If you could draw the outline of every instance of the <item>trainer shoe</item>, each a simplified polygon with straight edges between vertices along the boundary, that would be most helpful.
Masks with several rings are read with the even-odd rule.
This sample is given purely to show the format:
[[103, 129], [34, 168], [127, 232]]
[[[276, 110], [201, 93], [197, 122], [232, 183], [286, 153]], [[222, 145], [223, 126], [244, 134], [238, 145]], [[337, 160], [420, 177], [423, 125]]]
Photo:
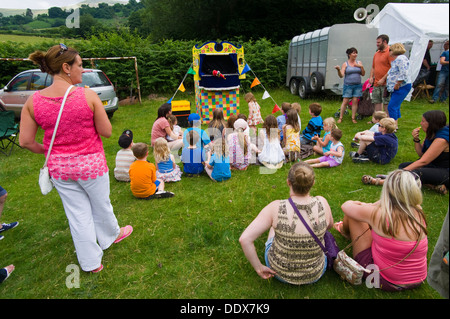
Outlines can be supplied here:
[[174, 193], [166, 191], [159, 191], [154, 194], [156, 198], [166, 198], [173, 197], [174, 195]]
[[351, 147], [354, 148], [359, 148], [360, 144], [355, 142], [351, 142]]
[[0, 228], [0, 233], [1, 233], [8, 230], [16, 227], [17, 225], [18, 227], [19, 222], [14, 222], [12, 223], [7, 224], [3, 223], [2, 226], [2, 228]]
[[349, 152], [349, 156], [352, 158], [359, 156], [360, 155], [356, 152], [354, 151], [350, 151], [352, 152]]
[[365, 163], [370, 162], [370, 159], [369, 158], [365, 156], [359, 155], [360, 156], [356, 156], [352, 158], [352, 161], [355, 163]]

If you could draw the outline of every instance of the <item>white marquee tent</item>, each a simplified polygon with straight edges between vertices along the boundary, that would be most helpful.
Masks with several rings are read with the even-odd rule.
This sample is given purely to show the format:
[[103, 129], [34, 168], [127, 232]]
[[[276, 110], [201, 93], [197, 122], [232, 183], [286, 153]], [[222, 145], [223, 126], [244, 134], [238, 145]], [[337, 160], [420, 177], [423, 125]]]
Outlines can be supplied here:
[[449, 37], [449, 4], [432, 4], [410, 3], [388, 3], [375, 17], [370, 24], [371, 25], [378, 28], [380, 34], [387, 34], [390, 39], [389, 43], [392, 44], [398, 42], [408, 45], [412, 45], [409, 55], [410, 63], [410, 74], [413, 82], [418, 75], [427, 46], [430, 39], [435, 42], [433, 49], [438, 50], [437, 57], [443, 52], [442, 45]]

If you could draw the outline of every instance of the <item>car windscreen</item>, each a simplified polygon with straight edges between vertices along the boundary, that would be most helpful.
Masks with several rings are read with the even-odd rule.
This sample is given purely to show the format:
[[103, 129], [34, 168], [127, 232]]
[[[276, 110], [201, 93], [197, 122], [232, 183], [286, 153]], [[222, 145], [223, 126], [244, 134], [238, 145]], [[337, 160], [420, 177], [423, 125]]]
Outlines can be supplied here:
[[111, 85], [104, 73], [100, 72], [84, 72], [82, 76], [82, 81], [81, 86], [87, 86], [91, 88], [96, 87], [109, 86]]

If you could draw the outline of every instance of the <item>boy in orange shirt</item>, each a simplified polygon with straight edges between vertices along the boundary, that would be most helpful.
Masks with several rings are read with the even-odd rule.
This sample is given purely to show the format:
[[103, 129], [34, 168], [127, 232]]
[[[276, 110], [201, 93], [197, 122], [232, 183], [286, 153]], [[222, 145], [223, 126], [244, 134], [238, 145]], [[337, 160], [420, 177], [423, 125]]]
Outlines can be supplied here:
[[172, 197], [175, 195], [170, 192], [164, 191], [164, 182], [156, 178], [156, 168], [154, 164], [147, 161], [147, 158], [149, 153], [147, 144], [143, 143], [135, 143], [132, 148], [133, 153], [136, 158], [136, 161], [132, 163], [129, 170], [130, 180], [130, 189], [135, 197], [143, 199], [164, 198]]

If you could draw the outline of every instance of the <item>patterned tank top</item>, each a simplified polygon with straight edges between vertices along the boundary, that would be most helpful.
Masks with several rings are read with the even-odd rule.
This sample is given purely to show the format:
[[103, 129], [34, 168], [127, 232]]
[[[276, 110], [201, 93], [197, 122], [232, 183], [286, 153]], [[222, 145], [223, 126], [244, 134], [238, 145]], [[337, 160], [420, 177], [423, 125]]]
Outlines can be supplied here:
[[[54, 178], [66, 180], [68, 179], [77, 180], [81, 178], [82, 180], [93, 179], [106, 173], [108, 169], [104, 152], [102, 141], [94, 125], [94, 114], [87, 103], [85, 95], [84, 88], [80, 87], [69, 93], [62, 113], [61, 118], [51, 153], [47, 163], [50, 175]], [[33, 104], [35, 120], [38, 125], [44, 130], [44, 136], [43, 143], [46, 157], [51, 140], [63, 97], [48, 97], [41, 95], [40, 91], [36, 91], [33, 96]]]
[[[289, 283], [297, 285], [312, 283], [320, 278], [324, 269], [325, 257], [324, 252], [305, 228], [302, 222], [294, 212], [292, 221], [289, 223], [286, 204], [290, 206], [289, 200], [284, 200], [280, 202], [278, 214], [278, 221], [273, 242], [268, 254], [269, 263], [271, 268], [277, 272], [277, 276]], [[295, 204], [305, 220], [310, 222], [310, 226], [318, 238], [324, 243], [323, 238], [327, 228], [327, 223], [324, 209], [322, 204], [318, 198], [312, 197], [311, 203], [304, 205]], [[306, 233], [300, 234], [296, 233], [295, 230], [299, 223]]]

